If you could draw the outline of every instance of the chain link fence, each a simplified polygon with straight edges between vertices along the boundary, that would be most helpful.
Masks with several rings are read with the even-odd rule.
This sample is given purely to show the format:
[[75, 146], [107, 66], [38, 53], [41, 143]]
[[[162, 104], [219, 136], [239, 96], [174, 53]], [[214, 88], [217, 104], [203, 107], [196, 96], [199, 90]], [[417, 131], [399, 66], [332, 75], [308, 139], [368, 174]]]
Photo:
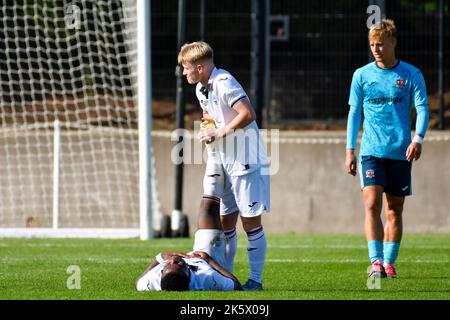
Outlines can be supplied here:
[[[270, 2], [270, 16], [285, 19], [287, 28], [279, 41], [272, 41], [270, 45], [270, 94], [263, 111], [265, 126], [293, 127], [306, 125], [314, 128], [344, 127], [347, 118], [349, 90], [353, 71], [371, 60], [367, 39], [367, 8], [371, 1], [349, 0], [326, 1], [322, 0], [306, 0], [302, 1], [279, 0]], [[203, 39], [211, 44], [215, 52], [216, 65], [233, 73], [249, 93], [251, 85], [251, 19], [252, 9], [251, 0], [229, 0], [223, 1], [193, 0], [187, 2], [187, 42]], [[397, 26], [399, 36], [397, 50], [397, 57], [421, 69], [427, 82], [431, 114], [430, 127], [438, 126], [439, 101], [438, 96], [438, 8], [439, 0], [397, 0], [385, 2], [386, 17], [393, 19]], [[155, 117], [163, 119], [174, 118], [176, 87], [175, 68], [177, 61], [177, 34], [178, 0], [152, 1], [153, 63], [153, 78], [155, 105]], [[450, 123], [450, 40], [449, 0], [444, 0], [444, 91], [445, 95], [447, 127]], [[193, 114], [198, 120], [200, 111], [195, 98], [193, 85], [187, 88], [187, 114]]]

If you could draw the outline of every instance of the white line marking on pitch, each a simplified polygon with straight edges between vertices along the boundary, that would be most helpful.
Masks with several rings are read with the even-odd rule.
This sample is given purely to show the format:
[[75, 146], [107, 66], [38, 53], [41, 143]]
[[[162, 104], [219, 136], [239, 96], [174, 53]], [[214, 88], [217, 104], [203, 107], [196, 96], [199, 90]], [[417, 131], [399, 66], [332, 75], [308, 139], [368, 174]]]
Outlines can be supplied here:
[[[23, 247], [38, 248], [42, 247], [57, 248], [90, 248], [94, 247], [115, 248], [142, 248], [142, 244], [119, 244], [99, 246], [98, 244], [74, 243], [70, 244], [44, 243], [9, 244], [5, 243], [0, 243], [0, 247], [6, 248], [11, 247]], [[327, 245], [301, 244], [283, 245], [272, 245], [268, 244], [268, 249], [367, 249], [367, 245], [347, 245], [343, 244], [341, 245], [337, 244]], [[186, 247], [186, 243], [178, 243], [149, 243], [144, 245], [145, 248], [163, 248], [168, 247], [173, 248], [182, 247]], [[441, 250], [450, 250], [450, 246], [438, 246], [424, 245], [402, 244], [404, 247], [410, 245], [409, 249], [434, 250], [434, 249]], [[246, 245], [238, 245], [238, 248], [246, 248]]]
[[[111, 259], [103, 258], [92, 257], [88, 258], [66, 258], [52, 259], [52, 262], [57, 263], [91, 263], [114, 264], [141, 263], [149, 263], [155, 259], [153, 258], [109, 258]], [[333, 263], [337, 264], [356, 263], [366, 263], [367, 259], [266, 259], [266, 262], [271, 263]], [[27, 262], [34, 262], [47, 261], [47, 258], [9, 258], [8, 257], [0, 259], [0, 264], [13, 264]], [[449, 260], [433, 260], [411, 259], [402, 259], [402, 263], [434, 264], [445, 264], [449, 263]], [[247, 263], [247, 260], [240, 260], [238, 259], [234, 262], [243, 263]]]

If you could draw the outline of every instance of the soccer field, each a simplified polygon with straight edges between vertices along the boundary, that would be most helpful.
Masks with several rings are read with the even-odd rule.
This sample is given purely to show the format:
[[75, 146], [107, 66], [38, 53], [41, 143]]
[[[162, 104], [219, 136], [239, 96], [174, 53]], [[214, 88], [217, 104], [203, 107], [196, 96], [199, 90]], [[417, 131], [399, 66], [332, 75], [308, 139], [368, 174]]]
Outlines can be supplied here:
[[[1, 239], [0, 244], [0, 299], [143, 299], [236, 300], [252, 300], [367, 299], [450, 299], [450, 236], [441, 234], [426, 234], [404, 235], [397, 266], [400, 279], [382, 279], [379, 284], [370, 284], [368, 289], [366, 272], [368, 265], [366, 243], [363, 235], [323, 235], [269, 234], [267, 260], [264, 272], [264, 292], [187, 292], [179, 293], [157, 292], [136, 292], [134, 288], [135, 280], [159, 251], [190, 251], [194, 239], [157, 239], [149, 241], [141, 241], [136, 239], [122, 240], [56, 239]], [[248, 271], [245, 236], [240, 233], [235, 273], [242, 283], [247, 279]], [[79, 289], [67, 289], [75, 283], [70, 266], [79, 266]]]

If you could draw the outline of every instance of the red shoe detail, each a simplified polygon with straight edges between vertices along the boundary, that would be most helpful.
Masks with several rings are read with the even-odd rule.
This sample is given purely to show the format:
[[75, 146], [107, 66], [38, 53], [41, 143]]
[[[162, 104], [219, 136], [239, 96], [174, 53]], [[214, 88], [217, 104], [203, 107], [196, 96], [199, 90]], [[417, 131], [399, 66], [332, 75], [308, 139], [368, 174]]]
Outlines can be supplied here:
[[398, 276], [395, 269], [393, 265], [389, 264], [385, 264], [384, 267], [386, 274], [388, 278], [398, 278]]

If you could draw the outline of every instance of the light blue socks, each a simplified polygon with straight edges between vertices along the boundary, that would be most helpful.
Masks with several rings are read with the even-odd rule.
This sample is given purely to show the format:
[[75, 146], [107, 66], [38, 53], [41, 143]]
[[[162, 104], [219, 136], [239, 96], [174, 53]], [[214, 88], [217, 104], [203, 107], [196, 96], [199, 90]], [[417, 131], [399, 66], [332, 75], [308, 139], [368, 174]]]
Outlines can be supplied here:
[[379, 261], [383, 262], [383, 244], [381, 241], [375, 240], [370, 240], [372, 241], [368, 241], [368, 246], [369, 256], [371, 263], [375, 262], [377, 260], [381, 260]]
[[400, 242], [386, 242], [382, 243], [381, 241], [376, 240], [368, 241], [368, 246], [369, 256], [371, 263], [376, 262], [374, 261], [379, 260], [382, 262], [389, 264], [394, 265], [397, 259], [398, 254], [400, 245]]
[[384, 262], [388, 264], [394, 265], [396, 261], [398, 255], [400, 244], [400, 242], [384, 242], [384, 251], [383, 249], [384, 255]]

